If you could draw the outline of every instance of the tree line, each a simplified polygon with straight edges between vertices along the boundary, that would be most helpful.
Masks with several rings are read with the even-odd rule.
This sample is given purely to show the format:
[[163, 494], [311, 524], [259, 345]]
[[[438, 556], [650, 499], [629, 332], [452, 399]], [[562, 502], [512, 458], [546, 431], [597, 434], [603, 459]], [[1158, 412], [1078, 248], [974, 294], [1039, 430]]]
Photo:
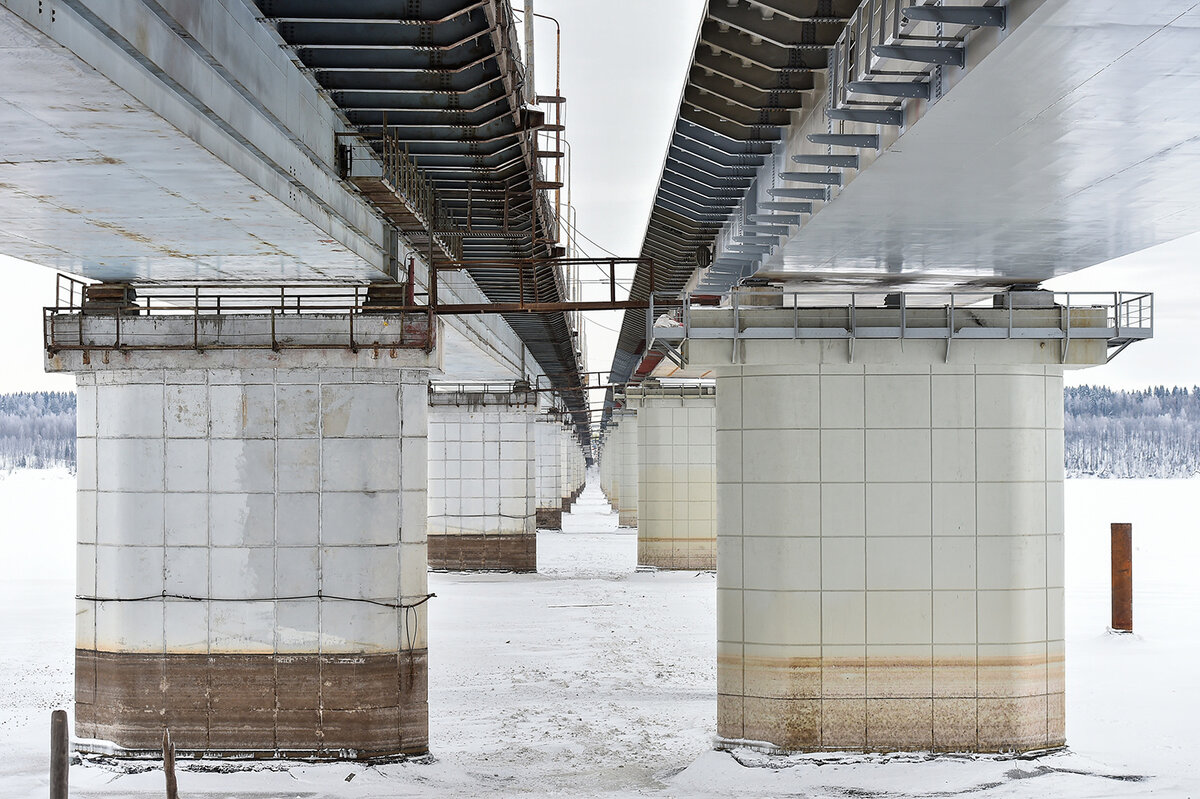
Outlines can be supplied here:
[[76, 459], [76, 397], [72, 392], [24, 392], [11, 394], [0, 394], [0, 469], [68, 467], [74, 470]]
[[[1189, 477], [1200, 473], [1200, 387], [1157, 387], [1134, 391], [1113, 390], [1105, 387], [1085, 385], [1064, 390], [1065, 464], [1067, 476], [1132, 477]], [[0, 469], [23, 468], [76, 467], [75, 394], [68, 392], [29, 392], [0, 395]]]
[[1066, 389], [1064, 406], [1066, 439], [1065, 464], [1067, 476], [1130, 477], [1149, 477], [1158, 478], [1189, 477], [1200, 473], [1200, 387], [1157, 387], [1133, 391], [1115, 391], [1105, 387], [1085, 385]]

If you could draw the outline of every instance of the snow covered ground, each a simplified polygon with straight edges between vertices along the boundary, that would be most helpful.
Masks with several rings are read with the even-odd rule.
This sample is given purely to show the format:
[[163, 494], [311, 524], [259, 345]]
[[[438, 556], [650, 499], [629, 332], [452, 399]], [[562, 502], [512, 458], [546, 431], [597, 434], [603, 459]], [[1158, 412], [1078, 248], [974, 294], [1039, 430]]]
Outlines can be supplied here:
[[[718, 753], [710, 750], [715, 721], [714, 577], [710, 574], [636, 573], [634, 531], [619, 529], [593, 484], [560, 532], [540, 534], [538, 575], [432, 574], [430, 696], [432, 759], [384, 766], [281, 764], [229, 772], [218, 764], [182, 764], [179, 789], [184, 797], [649, 796], [985, 797], [1200, 796], [1200, 667], [1200, 590], [1196, 585], [1200, 548], [1196, 518], [1200, 480], [1068, 481], [1068, 753], [1027, 760], [945, 757], [768, 757], [750, 752]], [[0, 797], [45, 797], [49, 712], [54, 707], [69, 708], [71, 694], [74, 480], [63, 471], [0, 474]], [[1115, 520], [1135, 524], [1135, 637], [1107, 636], [1108, 524]], [[73, 797], [163, 796], [159, 770], [133, 774], [93, 765], [72, 768]]]

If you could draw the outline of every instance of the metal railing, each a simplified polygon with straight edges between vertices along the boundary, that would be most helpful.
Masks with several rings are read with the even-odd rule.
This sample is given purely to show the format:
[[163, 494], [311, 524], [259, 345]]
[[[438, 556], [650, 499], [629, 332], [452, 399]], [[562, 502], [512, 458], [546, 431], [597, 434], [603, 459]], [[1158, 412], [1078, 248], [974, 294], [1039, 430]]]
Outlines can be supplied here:
[[382, 139], [382, 176], [393, 192], [405, 199], [418, 220], [454, 260], [462, 260], [462, 232], [456, 220], [443, 203], [434, 186], [419, 168], [408, 151], [408, 143], [401, 138], [398, 132], [388, 127], [385, 118]]
[[[428, 306], [393, 304], [371, 297], [365, 284], [283, 284], [253, 283], [110, 284], [125, 287], [129, 292], [121, 302], [88, 300], [89, 283], [59, 274], [56, 287], [56, 305], [43, 308], [43, 341], [46, 352], [112, 350], [325, 349], [347, 349], [356, 352], [361, 348], [418, 349], [433, 350], [435, 331], [433, 307]], [[189, 340], [151, 341], [142, 336], [137, 341], [128, 337], [133, 320], [151, 317], [191, 320]], [[233, 334], [222, 323], [238, 317], [266, 318], [261, 337], [225, 339]], [[287, 322], [298, 317], [320, 318], [328, 323], [311, 336], [298, 335]], [[374, 324], [372, 319], [400, 316], [401, 324]]]
[[[647, 348], [659, 341], [669, 345], [691, 339], [979, 339], [1018, 339], [1085, 340], [1106, 340], [1109, 346], [1123, 348], [1134, 341], [1152, 338], [1154, 327], [1153, 294], [1144, 292], [862, 292], [810, 291], [784, 292], [752, 288], [733, 291], [727, 304], [715, 309], [708, 305], [701, 325], [695, 322], [691, 295], [685, 295], [682, 304], [675, 308], [652, 295], [647, 314]], [[713, 310], [730, 312], [728, 322], [712, 317]], [[677, 297], [666, 297], [667, 303], [679, 303]]]

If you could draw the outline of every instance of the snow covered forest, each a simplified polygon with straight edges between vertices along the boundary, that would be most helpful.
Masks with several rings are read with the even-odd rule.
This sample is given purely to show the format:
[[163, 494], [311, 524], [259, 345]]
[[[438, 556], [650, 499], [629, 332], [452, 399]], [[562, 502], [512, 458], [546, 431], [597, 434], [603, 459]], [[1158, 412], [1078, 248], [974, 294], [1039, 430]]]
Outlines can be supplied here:
[[[1065, 389], [1066, 474], [1071, 477], [1086, 476], [1121, 478], [1153, 477], [1157, 478], [1186, 477], [1200, 474], [1200, 388], [1159, 387], [1138, 391], [1116, 391], [1104, 387], [1084, 385]], [[0, 394], [0, 469], [64, 467], [75, 468], [75, 395], [68, 392], [35, 392], [31, 393]]]
[[31, 393], [0, 394], [0, 469], [25, 468], [46, 468], [64, 466], [74, 469], [76, 456], [75, 420], [76, 404], [75, 394], [68, 392], [35, 392]]
[[1087, 476], [1122, 478], [1150, 477], [1155, 478], [1189, 477], [1200, 473], [1200, 388], [1158, 387], [1137, 391], [1114, 391], [1106, 387], [1084, 385], [1065, 389], [1066, 473], [1068, 477]]

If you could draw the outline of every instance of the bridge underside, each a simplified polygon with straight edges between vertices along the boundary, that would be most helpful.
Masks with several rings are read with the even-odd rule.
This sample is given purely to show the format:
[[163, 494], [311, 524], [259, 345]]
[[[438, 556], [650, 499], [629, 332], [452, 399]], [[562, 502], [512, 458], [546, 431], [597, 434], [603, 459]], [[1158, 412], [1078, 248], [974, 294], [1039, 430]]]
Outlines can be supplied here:
[[[964, 50], [964, 67], [946, 66], [931, 75], [927, 64], [880, 57], [867, 75], [872, 81], [921, 84], [933, 99], [906, 99], [850, 92], [842, 102], [851, 113], [888, 104], [905, 126], [828, 117], [830, 77], [824, 61], [796, 66], [809, 48], [834, 48], [821, 23], [811, 28], [811, 44], [791, 49], [763, 34], [772, 29], [751, 6], [712, 0], [704, 20], [643, 247], [672, 271], [658, 283], [717, 293], [748, 276], [820, 288], [911, 288], [997, 287], [1038, 282], [1200, 231], [1200, 189], [1192, 178], [1200, 164], [1200, 144], [1189, 110], [1200, 106], [1200, 55], [1194, 45], [1200, 10], [1185, 0], [1162, 3], [1131, 16], [1126, 3], [1085, 0], [1027, 0], [1003, 4], [987, 0], [957, 5], [1006, 8], [1006, 28], [943, 25], [943, 40], [919, 40], [937, 32], [931, 24], [915, 30], [917, 44]], [[613, 382], [625, 381], [638, 367], [645, 344], [643, 317], [627, 313], [612, 370]], [[774, 91], [746, 97], [715, 83], [733, 70], [744, 84], [754, 74]], [[849, 133], [874, 143], [852, 146], [810, 140]], [[778, 10], [796, 18], [814, 12], [818, 4], [796, 1]], [[714, 265], [697, 271], [696, 248], [708, 249]], [[800, 73], [809, 75], [811, 89], [796, 91]], [[847, 17], [856, 7], [823, 6]], [[633, 290], [646, 291], [646, 275], [639, 275]]]
[[[154, 110], [100, 72], [79, 55], [7, 11], [0, 11], [0, 67], [4, 90], [0, 98], [0, 129], [5, 130], [5, 154], [0, 166], [0, 252], [92, 279], [173, 281], [220, 280], [288, 281], [321, 279], [383, 280], [382, 225], [362, 206], [353, 220], [356, 230], [295, 187], [264, 159], [252, 157], [244, 146], [213, 121], [144, 79], [138, 85], [163, 105]], [[56, 17], [57, 32], [83, 54], [121, 74], [135, 64], [116, 47], [63, 12]]]
[[[1200, 106], [1200, 54], [1195, 45], [1200, 9], [1184, 1], [1141, 6], [1133, 19], [1127, 4], [1089, 0], [1060, 0], [1043, 3], [873, 163], [866, 168], [763, 264], [759, 276], [824, 282], [935, 285], [1035, 283], [1200, 231], [1200, 146], [1193, 111]], [[1024, 5], [1015, 2], [1010, 13], [1019, 15]]]

